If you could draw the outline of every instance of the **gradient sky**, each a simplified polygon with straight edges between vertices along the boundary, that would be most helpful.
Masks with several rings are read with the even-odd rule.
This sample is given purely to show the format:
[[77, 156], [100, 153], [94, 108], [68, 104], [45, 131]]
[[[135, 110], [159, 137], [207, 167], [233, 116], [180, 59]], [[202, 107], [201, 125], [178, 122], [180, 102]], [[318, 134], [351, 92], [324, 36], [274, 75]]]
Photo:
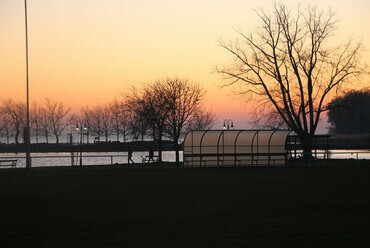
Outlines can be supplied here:
[[[237, 128], [248, 128], [248, 104], [232, 98], [229, 90], [218, 88], [222, 83], [221, 76], [213, 73], [215, 66], [227, 63], [231, 57], [223, 49], [217, 46], [217, 38], [233, 39], [237, 36], [235, 30], [241, 28], [247, 33], [259, 24], [253, 9], [261, 7], [267, 8], [272, 5], [270, 0], [249, 1], [245, 0], [190, 0], [184, 1], [170, 0], [28, 0], [30, 96], [31, 101], [41, 102], [47, 97], [63, 102], [77, 110], [83, 106], [109, 102], [130, 84], [136, 84], [161, 78], [175, 76], [188, 79], [201, 84], [208, 90], [206, 105], [212, 108], [219, 120], [218, 125], [224, 118], [233, 119]], [[25, 99], [25, 51], [24, 28], [24, 0], [0, 0], [0, 101], [9, 98], [20, 100]], [[318, 3], [320, 8], [330, 8], [335, 11], [340, 21], [337, 39], [349, 39], [362, 40], [365, 47], [363, 54], [365, 63], [370, 64], [370, 0], [315, 0], [308, 3]], [[369, 87], [370, 81], [368, 75], [363, 81]], [[285, 1], [291, 4], [299, 1]]]

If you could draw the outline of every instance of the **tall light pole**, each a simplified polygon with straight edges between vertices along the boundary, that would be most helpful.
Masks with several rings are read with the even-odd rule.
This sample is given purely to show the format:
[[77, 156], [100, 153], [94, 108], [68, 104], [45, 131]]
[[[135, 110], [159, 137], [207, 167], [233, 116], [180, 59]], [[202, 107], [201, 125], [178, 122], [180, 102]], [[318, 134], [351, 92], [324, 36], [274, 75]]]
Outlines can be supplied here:
[[29, 78], [28, 59], [28, 36], [27, 17], [27, 0], [24, 1], [25, 5], [25, 29], [26, 49], [26, 74], [27, 102], [27, 120], [25, 133], [26, 153], [26, 168], [29, 169], [31, 168], [31, 164], [30, 147], [30, 123], [29, 104]]

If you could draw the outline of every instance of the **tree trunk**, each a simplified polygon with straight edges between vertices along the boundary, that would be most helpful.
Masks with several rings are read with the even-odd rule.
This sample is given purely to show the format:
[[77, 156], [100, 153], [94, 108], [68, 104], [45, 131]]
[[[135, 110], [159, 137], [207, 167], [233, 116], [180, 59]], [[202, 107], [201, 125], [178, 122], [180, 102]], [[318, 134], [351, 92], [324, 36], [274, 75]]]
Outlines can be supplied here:
[[175, 139], [174, 141], [174, 145], [176, 157], [176, 165], [179, 165], [179, 147], [178, 140]]
[[[163, 146], [162, 141], [163, 131], [159, 129], [158, 133], [158, 137], [157, 141], [158, 143], [158, 161], [161, 162], [162, 162], [162, 154]], [[155, 133], [154, 131], [153, 133]], [[154, 140], [156, 140], [155, 138]]]
[[162, 145], [162, 135], [160, 132], [158, 140], [158, 161], [161, 162], [162, 162], [162, 148], [163, 150]]
[[18, 130], [15, 134], [15, 143], [18, 144], [19, 142], [19, 134]]
[[303, 158], [307, 159], [311, 159], [313, 158], [312, 153], [312, 145], [313, 139], [310, 135], [306, 135], [304, 136], [300, 136], [301, 144], [302, 144], [303, 154]]
[[59, 144], [59, 135], [55, 135], [56, 139], [56, 144]]

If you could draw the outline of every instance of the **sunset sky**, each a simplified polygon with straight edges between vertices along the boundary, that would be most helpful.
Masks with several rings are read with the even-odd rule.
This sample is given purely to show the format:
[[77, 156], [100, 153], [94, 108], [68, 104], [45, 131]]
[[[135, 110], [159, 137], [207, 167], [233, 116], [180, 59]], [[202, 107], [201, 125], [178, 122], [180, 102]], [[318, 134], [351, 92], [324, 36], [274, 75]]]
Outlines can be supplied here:
[[[237, 128], [249, 127], [248, 104], [232, 98], [229, 90], [218, 88], [222, 83], [221, 75], [213, 73], [215, 66], [227, 63], [230, 58], [229, 54], [217, 45], [217, 38], [233, 39], [237, 36], [235, 30], [240, 28], [248, 32], [258, 25], [258, 20], [253, 10], [260, 7], [270, 8], [272, 0], [251, 1], [243, 0], [130, 0], [28, 0], [29, 56], [30, 94], [31, 102], [42, 102], [46, 97], [61, 101], [78, 111], [83, 106], [105, 103], [116, 97], [130, 84], [136, 84], [166, 77], [181, 77], [203, 85], [208, 91], [206, 103], [217, 115], [219, 129], [223, 119], [233, 119]], [[0, 0], [0, 101], [10, 98], [18, 100], [25, 100], [26, 89], [25, 70], [24, 0]], [[340, 20], [337, 39], [347, 39], [362, 40], [364, 46], [363, 61], [370, 65], [370, 0], [315, 0], [308, 3], [319, 3], [319, 8], [332, 8]], [[369, 86], [370, 78], [365, 75], [363, 85]], [[298, 1], [286, 1], [289, 5]]]

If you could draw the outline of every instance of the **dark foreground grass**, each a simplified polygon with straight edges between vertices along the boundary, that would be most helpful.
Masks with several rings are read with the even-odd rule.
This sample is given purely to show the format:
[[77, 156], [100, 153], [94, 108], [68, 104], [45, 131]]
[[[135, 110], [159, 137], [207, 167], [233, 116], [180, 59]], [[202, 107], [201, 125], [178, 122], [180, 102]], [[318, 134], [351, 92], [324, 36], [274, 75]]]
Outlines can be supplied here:
[[215, 168], [201, 169], [136, 167], [132, 168], [115, 166], [109, 167], [58, 168], [36, 168], [29, 171], [14, 169], [0, 171], [0, 247], [370, 247], [370, 166], [326, 166], [243, 168]]

